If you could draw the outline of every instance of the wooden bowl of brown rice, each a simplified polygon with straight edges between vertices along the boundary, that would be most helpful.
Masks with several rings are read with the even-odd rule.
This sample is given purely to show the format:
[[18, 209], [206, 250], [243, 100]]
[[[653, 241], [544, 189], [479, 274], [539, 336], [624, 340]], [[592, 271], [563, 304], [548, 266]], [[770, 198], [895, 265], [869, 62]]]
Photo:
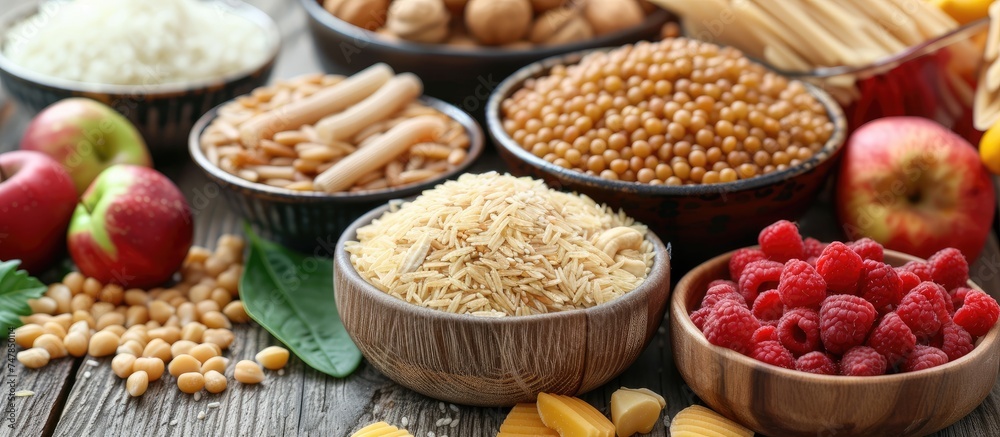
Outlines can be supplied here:
[[[373, 210], [350, 225], [340, 238], [335, 253], [335, 292], [340, 317], [354, 342], [374, 367], [395, 381], [419, 393], [447, 402], [479, 406], [508, 406], [521, 402], [533, 402], [539, 392], [574, 395], [594, 390], [622, 373], [636, 360], [661, 325], [670, 292], [670, 251], [653, 232], [645, 232], [641, 245], [647, 252], [645, 275], [633, 288], [609, 300], [584, 307], [530, 314], [537, 311], [524, 311], [517, 315], [449, 312], [447, 308], [435, 308], [433, 301], [416, 304], [384, 291], [367, 280], [355, 265], [350, 252], [358, 253], [359, 236], [372, 231], [364, 227], [383, 222], [396, 227], [384, 214], [391, 209], [397, 211], [419, 201], [420, 197], [405, 204], [393, 203]], [[434, 267], [443, 267], [434, 253], [450, 250], [433, 238], [426, 246], [430, 248], [419, 269], [401, 268], [415, 275], [424, 275]], [[530, 262], [515, 254], [510, 265], [498, 267], [497, 272], [506, 276]], [[552, 246], [568, 247], [574, 243], [568, 238], [552, 237]], [[402, 267], [412, 260], [412, 251], [401, 247], [391, 249], [404, 251]], [[640, 229], [645, 227], [617, 214], [629, 226]], [[473, 175], [465, 176], [438, 186], [456, 184]], [[512, 288], [505, 281], [500, 294], [507, 295]], [[446, 280], [464, 281], [460, 271]], [[489, 250], [472, 257], [482, 260], [490, 256]], [[463, 271], [463, 266], [450, 266], [443, 270]], [[612, 219], [611, 229], [619, 229]], [[623, 263], [620, 253], [616, 266]], [[461, 221], [452, 216], [452, 223]]]

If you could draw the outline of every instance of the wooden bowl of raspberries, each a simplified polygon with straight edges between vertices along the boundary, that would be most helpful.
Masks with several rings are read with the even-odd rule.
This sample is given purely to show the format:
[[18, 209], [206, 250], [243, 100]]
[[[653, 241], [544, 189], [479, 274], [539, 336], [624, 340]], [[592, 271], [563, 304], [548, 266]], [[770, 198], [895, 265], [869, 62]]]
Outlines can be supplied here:
[[926, 435], [949, 426], [976, 408], [993, 388], [1000, 365], [997, 318], [1000, 310], [996, 300], [968, 279], [968, 263], [957, 249], [944, 249], [927, 260], [884, 249], [872, 240], [824, 244], [810, 238], [804, 241], [793, 223], [781, 220], [762, 230], [758, 245], [715, 257], [686, 274], [674, 289], [671, 308], [671, 335], [676, 366], [687, 384], [709, 407], [765, 435], [793, 436]]

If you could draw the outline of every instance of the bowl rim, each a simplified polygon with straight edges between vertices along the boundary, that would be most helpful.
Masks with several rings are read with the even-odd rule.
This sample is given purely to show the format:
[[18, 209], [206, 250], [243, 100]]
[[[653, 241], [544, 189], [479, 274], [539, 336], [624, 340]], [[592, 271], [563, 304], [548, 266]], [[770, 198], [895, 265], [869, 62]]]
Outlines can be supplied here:
[[[823, 105], [835, 129], [819, 153], [797, 166], [765, 175], [725, 183], [672, 186], [647, 184], [605, 179], [555, 165], [535, 155], [522, 147], [503, 129], [500, 117], [500, 106], [505, 99], [521, 88], [525, 81], [546, 73], [556, 66], [575, 64], [588, 54], [613, 50], [616, 46], [578, 51], [551, 57], [526, 65], [501, 82], [490, 95], [486, 108], [487, 130], [496, 145], [526, 163], [561, 180], [584, 185], [595, 185], [604, 189], [643, 195], [691, 196], [708, 195], [718, 195], [756, 189], [787, 180], [811, 171], [825, 161], [834, 157], [844, 148], [847, 136], [847, 121], [842, 108], [831, 96], [820, 88], [806, 82], [802, 82], [809, 93]], [[757, 63], [770, 71], [780, 74], [764, 64]]]
[[[912, 372], [873, 376], [824, 375], [783, 368], [753, 359], [730, 349], [711, 344], [694, 324], [687, 311], [685, 300], [693, 290], [688, 290], [689, 283], [693, 282], [698, 270], [707, 265], [728, 261], [736, 251], [741, 249], [736, 249], [703, 262], [683, 276], [674, 288], [670, 301], [670, 317], [675, 319], [682, 332], [672, 332], [672, 335], [684, 335], [689, 337], [699, 346], [727, 360], [734, 361], [741, 366], [775, 374], [782, 377], [806, 383], [821, 384], [843, 384], [852, 385], [875, 384], [892, 384], [958, 368], [973, 360], [981, 358], [987, 343], [996, 343], [1000, 337], [1000, 323], [995, 324], [987, 334], [981, 337], [972, 351], [957, 360], [951, 361], [939, 366]], [[885, 248], [884, 254], [906, 261], [926, 261], [918, 257]], [[967, 286], [976, 290], [983, 291], [981, 287], [970, 279]], [[753, 249], [760, 246], [750, 246], [742, 249]]]
[[[447, 312], [424, 307], [395, 298], [377, 288], [361, 277], [351, 261], [345, 247], [346, 241], [356, 241], [358, 229], [369, 224], [389, 210], [391, 204], [386, 204], [375, 208], [358, 218], [347, 227], [338, 240], [334, 255], [334, 284], [338, 275], [342, 276], [344, 280], [356, 284], [358, 289], [372, 297], [377, 303], [402, 312], [409, 312], [418, 317], [439, 320], [450, 323], [488, 326], [505, 325], [523, 325], [527, 323], [542, 323], [601, 312], [612, 312], [625, 308], [634, 301], [656, 292], [663, 287], [667, 288], [667, 293], [673, 293], [669, 282], [671, 251], [670, 246], [663, 243], [655, 233], [647, 229], [646, 240], [652, 242], [654, 255], [653, 264], [647, 277], [639, 286], [620, 297], [605, 303], [586, 308], [532, 315], [493, 317], [487, 317]], [[669, 305], [670, 295], [665, 301]], [[659, 281], [666, 281], [662, 284], [655, 284]]]
[[397, 187], [359, 192], [342, 192], [329, 193], [317, 191], [297, 191], [246, 180], [223, 170], [209, 161], [200, 145], [200, 137], [202, 133], [216, 117], [219, 109], [235, 100], [228, 100], [213, 108], [201, 116], [193, 126], [188, 136], [188, 149], [193, 161], [204, 171], [212, 177], [252, 192], [263, 193], [277, 198], [291, 200], [339, 200], [357, 202], [384, 200], [397, 197], [405, 193], [411, 193], [436, 184], [456, 175], [463, 173], [482, 153], [485, 147], [484, 133], [476, 120], [455, 106], [434, 97], [423, 95], [416, 100], [437, 110], [463, 126], [470, 138], [470, 143], [465, 160], [454, 168], [427, 180]]
[[355, 26], [336, 17], [327, 11], [319, 4], [319, 0], [299, 0], [312, 20], [335, 32], [353, 38], [357, 43], [362, 41], [367, 45], [374, 45], [383, 49], [433, 56], [448, 56], [475, 59], [501, 59], [517, 56], [548, 56], [585, 48], [596, 44], [600, 45], [624, 37], [637, 29], [655, 25], [664, 25], [674, 14], [660, 7], [652, 13], [646, 14], [643, 22], [636, 26], [585, 40], [555, 45], [536, 45], [529, 48], [507, 48], [491, 46], [462, 47], [445, 44], [422, 43], [403, 40], [390, 40], [375, 32]]
[[[251, 75], [274, 62], [280, 51], [282, 44], [281, 33], [274, 20], [265, 12], [243, 1], [237, 2], [218, 2], [222, 7], [257, 26], [263, 31], [268, 49], [266, 56], [262, 56], [259, 62], [244, 68], [223, 75], [184, 82], [171, 82], [159, 84], [110, 84], [72, 80], [46, 75], [19, 65], [5, 55], [4, 48], [7, 42], [6, 31], [0, 33], [0, 70], [18, 78], [52, 88], [68, 90], [81, 93], [117, 95], [164, 95], [189, 92], [194, 90], [210, 88], [222, 83], [229, 83]], [[10, 29], [12, 25], [38, 13], [41, 6], [50, 0], [32, 0], [17, 5], [0, 15], [0, 29]]]

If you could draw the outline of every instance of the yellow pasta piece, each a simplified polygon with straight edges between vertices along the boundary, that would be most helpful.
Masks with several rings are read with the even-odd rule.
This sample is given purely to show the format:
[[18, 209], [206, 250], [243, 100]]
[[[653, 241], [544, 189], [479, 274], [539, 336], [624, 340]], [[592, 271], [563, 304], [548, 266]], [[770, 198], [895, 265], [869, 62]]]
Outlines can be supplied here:
[[546, 426], [555, 430], [563, 437], [613, 437], [615, 433], [614, 425], [596, 409], [580, 399], [568, 396], [539, 393], [537, 402], [538, 412], [542, 421]]
[[670, 435], [674, 437], [752, 437], [754, 432], [706, 407], [694, 405], [686, 408], [677, 413], [670, 424]]
[[547, 436], [559, 436], [557, 432], [545, 426], [540, 417], [536, 405], [529, 403], [522, 403], [515, 405], [502, 424], [497, 437]]
[[359, 430], [352, 435], [352, 437], [413, 437], [411, 433], [404, 429], [400, 429], [383, 421], [381, 422], [373, 423]]
[[637, 434], [646, 434], [650, 432], [659, 420], [660, 413], [666, 405], [665, 398], [647, 389], [633, 389], [622, 387], [613, 393], [611, 399], [611, 416], [619, 437], [625, 437]]

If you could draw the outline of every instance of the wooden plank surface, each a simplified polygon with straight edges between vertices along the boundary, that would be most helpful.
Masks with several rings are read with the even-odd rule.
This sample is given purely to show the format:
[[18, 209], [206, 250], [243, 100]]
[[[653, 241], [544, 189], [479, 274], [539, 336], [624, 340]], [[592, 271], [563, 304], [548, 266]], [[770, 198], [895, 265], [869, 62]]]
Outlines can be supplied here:
[[[88, 436], [92, 435], [219, 436], [289, 436], [304, 435], [343, 436], [379, 419], [400, 426], [405, 420], [413, 434], [422, 437], [432, 432], [437, 436], [494, 436], [507, 410], [498, 408], [452, 407], [402, 388], [364, 363], [346, 379], [329, 378], [293, 358], [282, 377], [270, 371], [264, 384], [248, 388], [230, 379], [230, 389], [219, 395], [204, 394], [199, 402], [177, 390], [170, 375], [152, 384], [147, 394], [135, 400], [125, 395], [123, 382], [111, 373], [108, 358], [97, 360], [98, 366], [85, 365], [87, 358], [74, 360], [64, 358], [40, 370], [25, 370], [18, 364], [13, 374], [17, 388], [37, 391], [36, 396], [14, 399], [16, 429], [0, 426], [0, 436]], [[606, 413], [611, 393], [620, 386], [647, 387], [662, 393], [668, 402], [667, 414], [650, 435], [666, 435], [665, 424], [679, 410], [697, 400], [675, 370], [665, 324], [635, 364], [607, 385], [582, 397]], [[177, 162], [160, 168], [180, 185], [196, 210], [196, 244], [211, 246], [220, 234], [239, 233], [241, 222], [220, 196], [218, 190], [192, 164]], [[321, 70], [304, 24], [304, 11], [287, 0], [251, 0], [268, 12], [278, 21], [285, 41], [275, 73], [276, 78]], [[1000, 383], [976, 411], [938, 435], [945, 436], [1000, 435]], [[227, 356], [236, 359], [251, 358], [256, 351], [278, 342], [261, 328], [249, 324], [235, 329], [237, 339]], [[989, 290], [1000, 290], [1000, 250], [993, 236], [982, 258], [972, 269], [972, 277]], [[0, 100], [0, 151], [14, 149], [29, 116]], [[828, 204], [821, 204], [801, 221], [805, 232], [822, 239], [836, 236], [809, 231], [835, 229]], [[502, 168], [494, 152], [487, 152], [475, 170]], [[11, 375], [5, 370], [0, 379], [0, 387], [6, 388]], [[7, 10], [16, 0], [0, 0], [0, 10]], [[458, 424], [437, 426], [438, 420], [447, 417]], [[220, 408], [208, 410], [208, 402], [220, 402]], [[200, 411], [207, 412], [204, 421], [196, 418]]]

